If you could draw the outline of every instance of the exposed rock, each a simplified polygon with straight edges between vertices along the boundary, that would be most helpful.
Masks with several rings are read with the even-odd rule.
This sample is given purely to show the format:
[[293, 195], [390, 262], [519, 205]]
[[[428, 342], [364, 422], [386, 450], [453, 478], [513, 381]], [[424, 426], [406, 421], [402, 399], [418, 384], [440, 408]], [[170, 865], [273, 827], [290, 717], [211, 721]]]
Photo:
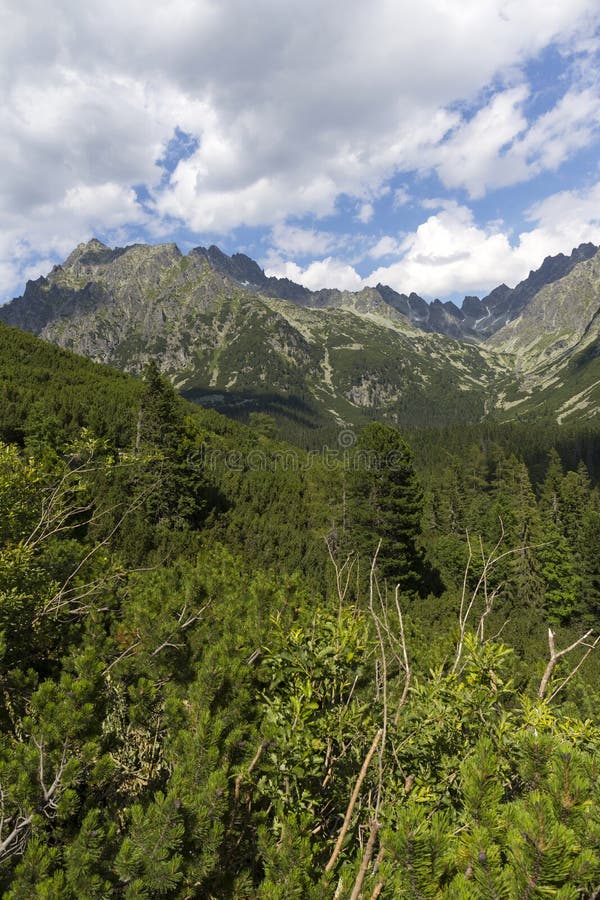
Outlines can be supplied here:
[[584, 243], [573, 250], [570, 256], [562, 254], [545, 258], [540, 269], [529, 272], [529, 276], [512, 289], [503, 284], [496, 288], [480, 302], [487, 310], [487, 316], [474, 327], [478, 334], [483, 337], [491, 335], [516, 318], [542, 288], [563, 278], [576, 266], [596, 255], [599, 248], [590, 243]]

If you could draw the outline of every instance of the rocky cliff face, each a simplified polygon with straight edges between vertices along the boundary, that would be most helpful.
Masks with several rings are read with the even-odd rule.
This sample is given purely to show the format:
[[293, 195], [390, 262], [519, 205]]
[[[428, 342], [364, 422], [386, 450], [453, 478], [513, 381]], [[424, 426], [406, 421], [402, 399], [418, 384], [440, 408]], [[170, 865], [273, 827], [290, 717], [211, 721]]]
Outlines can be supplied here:
[[574, 249], [569, 257], [563, 254], [546, 258], [539, 269], [531, 272], [529, 276], [512, 289], [502, 284], [481, 300], [473, 297], [465, 298], [462, 308], [464, 314], [463, 327], [484, 339], [494, 334], [506, 325], [517, 318], [542, 288], [564, 278], [577, 266], [595, 256], [599, 248], [589, 242]]
[[518, 308], [518, 314], [499, 330], [488, 340], [488, 344], [506, 352], [515, 354], [517, 364], [521, 369], [534, 370], [540, 365], [558, 359], [581, 343], [584, 338], [588, 342], [596, 338], [598, 333], [598, 316], [600, 312], [600, 252], [569, 267], [566, 275], [543, 282], [538, 290], [530, 296], [526, 304], [521, 298]]
[[[593, 419], [600, 415], [600, 251], [588, 257], [590, 244], [583, 248], [583, 259], [573, 264], [573, 257], [559, 261], [567, 270], [567, 274], [545, 283], [520, 310], [519, 314], [488, 339], [486, 345], [499, 351], [503, 356], [514, 360], [515, 372], [520, 385], [520, 396], [505, 399], [505, 406], [518, 416], [550, 414], [560, 422]], [[560, 274], [560, 267], [553, 267], [556, 274]]]

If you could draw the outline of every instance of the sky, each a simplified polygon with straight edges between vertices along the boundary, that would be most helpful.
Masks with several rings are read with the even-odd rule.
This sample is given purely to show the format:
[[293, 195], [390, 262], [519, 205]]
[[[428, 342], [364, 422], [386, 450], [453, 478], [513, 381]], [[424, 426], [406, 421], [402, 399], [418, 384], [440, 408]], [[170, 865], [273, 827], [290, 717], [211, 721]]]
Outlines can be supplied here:
[[0, 302], [22, 293], [27, 279], [46, 273], [80, 243], [95, 236], [111, 246], [175, 241], [183, 251], [215, 243], [227, 253], [246, 252], [272, 275], [287, 276], [314, 289], [328, 286], [354, 290], [381, 282], [428, 299], [483, 295], [502, 281], [513, 286], [550, 255], [569, 252], [585, 240], [600, 244], [600, 5], [597, 0], [315, 0], [25, 0], [0, 0]]

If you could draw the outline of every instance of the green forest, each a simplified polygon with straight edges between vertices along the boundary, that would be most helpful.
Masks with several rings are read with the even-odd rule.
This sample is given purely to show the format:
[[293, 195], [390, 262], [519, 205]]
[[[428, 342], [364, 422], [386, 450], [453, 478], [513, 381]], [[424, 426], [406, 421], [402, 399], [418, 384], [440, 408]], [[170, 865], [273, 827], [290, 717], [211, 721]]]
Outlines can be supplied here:
[[1, 325], [0, 346], [0, 890], [10, 900], [37, 898], [263, 898], [269, 900], [412, 898], [571, 900], [600, 897], [600, 634], [600, 428], [519, 423], [406, 430], [372, 420], [360, 432], [316, 433], [292, 446], [270, 415], [255, 412], [245, 425], [184, 401], [151, 363], [142, 379], [130, 378]]

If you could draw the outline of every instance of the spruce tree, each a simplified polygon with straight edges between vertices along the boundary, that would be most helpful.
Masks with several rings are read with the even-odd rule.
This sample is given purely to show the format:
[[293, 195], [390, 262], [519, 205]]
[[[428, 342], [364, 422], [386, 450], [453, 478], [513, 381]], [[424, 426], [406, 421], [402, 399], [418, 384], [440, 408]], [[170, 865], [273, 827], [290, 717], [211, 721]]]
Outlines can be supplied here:
[[408, 589], [418, 588], [423, 575], [423, 561], [417, 545], [423, 508], [423, 493], [414, 469], [411, 451], [396, 428], [383, 423], [372, 423], [364, 428], [358, 439], [349, 480], [349, 512], [351, 519], [351, 539], [355, 549], [367, 560], [371, 558], [380, 541], [379, 565], [384, 576]]
[[503, 533], [503, 547], [516, 550], [504, 558], [503, 563], [495, 569], [497, 578], [506, 582], [506, 594], [513, 604], [522, 608], [536, 608], [541, 606], [543, 594], [543, 579], [539, 557], [539, 549], [543, 541], [540, 517], [526, 466], [513, 455], [500, 461], [492, 488], [493, 501], [490, 505], [489, 534], [494, 543]]

